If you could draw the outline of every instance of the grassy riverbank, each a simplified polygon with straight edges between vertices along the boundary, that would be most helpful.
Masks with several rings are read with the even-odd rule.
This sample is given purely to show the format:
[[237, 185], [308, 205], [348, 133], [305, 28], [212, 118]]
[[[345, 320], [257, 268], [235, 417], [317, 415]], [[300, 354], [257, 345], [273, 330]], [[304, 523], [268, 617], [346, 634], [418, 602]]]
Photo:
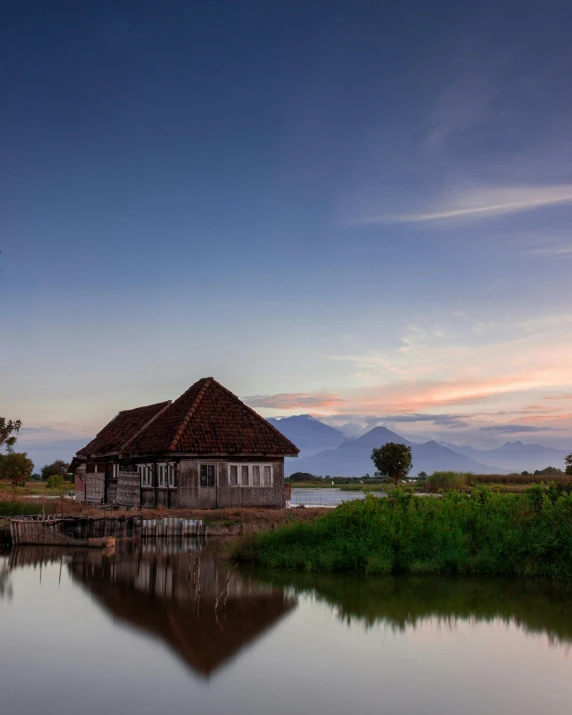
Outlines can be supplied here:
[[483, 489], [474, 490], [472, 495], [448, 491], [442, 498], [418, 497], [397, 491], [387, 498], [380, 499], [370, 495], [363, 500], [344, 503], [333, 511], [311, 523], [301, 523], [283, 527], [273, 533], [256, 535], [243, 540], [234, 547], [232, 555], [239, 560], [254, 562], [267, 567], [326, 572], [340, 571], [383, 574], [390, 573], [490, 575], [522, 575], [565, 579], [572, 578], [572, 495], [560, 494], [556, 487], [547, 490], [542, 485], [532, 487], [522, 494], [502, 494]]
[[53, 514], [61, 511], [61, 502], [57, 500], [46, 502], [43, 506], [41, 500], [27, 500], [17, 499], [5, 501], [0, 500], [0, 516], [23, 516], [38, 515], [43, 513], [48, 514]]
[[15, 485], [6, 480], [0, 480], [0, 499], [6, 499], [30, 496], [42, 496], [51, 497], [65, 495], [75, 490], [74, 485], [69, 482], [65, 482], [59, 487], [49, 488], [46, 482], [36, 482], [30, 481], [23, 485]]

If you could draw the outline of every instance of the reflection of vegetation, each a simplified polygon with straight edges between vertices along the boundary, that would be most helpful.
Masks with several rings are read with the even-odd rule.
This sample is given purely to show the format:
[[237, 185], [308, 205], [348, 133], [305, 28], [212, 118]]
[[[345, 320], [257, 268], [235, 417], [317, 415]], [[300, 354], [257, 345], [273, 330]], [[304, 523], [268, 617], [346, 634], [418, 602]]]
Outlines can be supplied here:
[[12, 599], [12, 587], [10, 579], [10, 570], [8, 564], [0, 564], [0, 599]]
[[362, 577], [326, 574], [304, 574], [287, 572], [269, 573], [257, 572], [258, 577], [276, 586], [293, 589], [296, 595], [311, 595], [336, 609], [338, 616], [349, 623], [359, 622], [367, 626], [386, 624], [398, 630], [414, 627], [425, 619], [435, 618], [448, 623], [457, 620], [473, 620], [484, 622], [500, 619], [507, 623], [512, 622], [532, 633], [545, 633], [551, 640], [572, 643], [572, 612], [570, 608], [572, 587], [535, 581], [450, 578], [430, 576], [402, 576]]
[[404, 573], [416, 574], [523, 575], [555, 579], [572, 577], [572, 494], [561, 494], [556, 484], [549, 489], [541, 485], [529, 488], [524, 494], [499, 494], [480, 488], [469, 495], [450, 491], [441, 498], [419, 498], [396, 489], [388, 498], [379, 499], [369, 495], [363, 500], [344, 503], [327, 515], [310, 523], [300, 523], [281, 528], [272, 533], [259, 534], [233, 548], [236, 558], [273, 568], [285, 568], [303, 571], [343, 571], [373, 574]]

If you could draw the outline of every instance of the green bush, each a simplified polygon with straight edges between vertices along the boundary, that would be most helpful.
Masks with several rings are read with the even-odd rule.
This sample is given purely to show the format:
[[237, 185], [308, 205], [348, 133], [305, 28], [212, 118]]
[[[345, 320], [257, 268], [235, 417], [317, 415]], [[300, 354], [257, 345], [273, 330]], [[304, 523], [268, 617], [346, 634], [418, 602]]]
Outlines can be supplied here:
[[537, 485], [517, 494], [503, 494], [476, 487], [471, 495], [449, 490], [440, 498], [415, 496], [397, 489], [389, 497], [379, 498], [369, 495], [365, 499], [345, 503], [317, 521], [292, 524], [271, 533], [258, 534], [247, 543], [235, 545], [233, 553], [236, 558], [253, 561], [270, 568], [283, 568], [304, 571], [342, 571], [382, 574], [386, 573], [532, 576], [567, 579], [572, 577], [572, 496]]
[[9, 500], [11, 501], [0, 501], [0, 516], [11, 516], [32, 515], [41, 514], [42, 510], [46, 513], [55, 513], [57, 505], [55, 504], [45, 504], [42, 509], [42, 504], [37, 501]]
[[439, 472], [435, 472], [426, 479], [426, 486], [429, 491], [448, 490], [456, 490], [461, 489], [467, 486], [469, 474], [450, 471], [441, 471]]
[[62, 487], [64, 483], [64, 476], [57, 474], [59, 475], [54, 475], [50, 476], [47, 480], [46, 487], [52, 489], [57, 489]]

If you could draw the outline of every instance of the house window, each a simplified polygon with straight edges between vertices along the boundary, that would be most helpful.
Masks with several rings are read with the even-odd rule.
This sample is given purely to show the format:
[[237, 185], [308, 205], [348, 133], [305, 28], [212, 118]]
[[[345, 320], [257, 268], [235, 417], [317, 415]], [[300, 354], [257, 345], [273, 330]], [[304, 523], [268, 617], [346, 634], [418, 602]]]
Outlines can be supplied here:
[[261, 480], [260, 465], [256, 464], [252, 466], [252, 486], [257, 487], [261, 486]]
[[99, 474], [105, 473], [106, 469], [106, 467], [105, 463], [89, 463], [88, 461], [86, 471], [89, 473], [101, 473]]
[[215, 487], [215, 464], [200, 464], [200, 487]]
[[254, 487], [271, 487], [273, 484], [273, 473], [271, 464], [229, 464], [229, 486]]
[[[157, 486], [161, 488], [169, 487], [174, 489], [175, 483], [175, 464], [156, 464], [157, 476]], [[141, 485], [144, 487], [154, 487], [153, 476], [153, 465], [140, 464], [136, 467], [141, 476]]]
[[153, 476], [152, 471], [152, 467], [148, 465], [143, 465], [141, 464], [136, 466], [141, 476], [141, 485], [144, 487], [148, 486], [152, 486], [152, 478]]

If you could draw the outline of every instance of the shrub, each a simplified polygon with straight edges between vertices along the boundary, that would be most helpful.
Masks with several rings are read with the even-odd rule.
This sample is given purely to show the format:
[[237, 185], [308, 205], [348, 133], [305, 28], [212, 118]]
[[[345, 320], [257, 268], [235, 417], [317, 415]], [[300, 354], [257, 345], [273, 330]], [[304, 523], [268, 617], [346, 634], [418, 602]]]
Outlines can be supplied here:
[[64, 483], [64, 476], [57, 474], [59, 475], [53, 475], [48, 478], [46, 486], [51, 489], [57, 489], [62, 487]]
[[517, 494], [503, 494], [476, 487], [470, 495], [449, 490], [440, 499], [414, 496], [397, 489], [389, 497], [379, 498], [368, 495], [364, 500], [348, 501], [317, 521], [292, 524], [270, 533], [257, 534], [244, 548], [239, 544], [234, 547], [234, 557], [254, 561], [267, 567], [312, 571], [343, 571], [381, 574], [386, 573], [532, 576], [555, 579], [572, 577], [572, 496], [537, 485]]
[[429, 491], [434, 492], [440, 490], [456, 490], [461, 489], [467, 486], [469, 474], [450, 471], [438, 471], [440, 472], [435, 472], [426, 479], [426, 486]]

